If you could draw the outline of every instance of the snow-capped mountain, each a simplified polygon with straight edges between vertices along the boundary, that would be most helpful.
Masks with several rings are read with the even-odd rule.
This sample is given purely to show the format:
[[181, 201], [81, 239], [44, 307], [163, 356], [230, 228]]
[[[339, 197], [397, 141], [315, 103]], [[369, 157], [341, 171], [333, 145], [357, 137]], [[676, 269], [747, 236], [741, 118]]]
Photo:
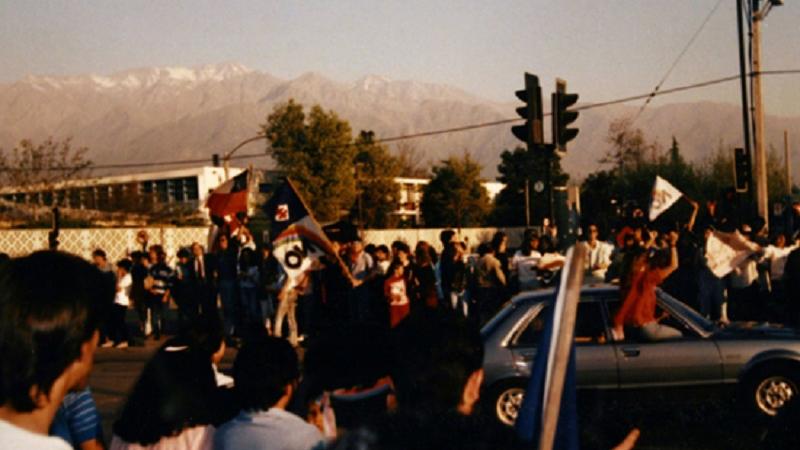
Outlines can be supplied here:
[[[287, 81], [233, 62], [189, 68], [179, 67], [139, 68], [106, 75], [29, 76], [12, 83], [0, 84], [0, 148], [11, 148], [21, 139], [72, 138], [75, 145], [89, 147], [89, 156], [95, 163], [146, 162], [209, 158], [214, 153], [224, 153], [239, 142], [256, 134], [276, 105], [292, 98], [307, 107], [317, 104], [349, 121], [354, 132], [371, 129], [380, 137], [397, 136], [514, 118], [516, 104], [488, 101], [451, 86], [370, 75], [353, 82], [338, 82], [313, 71]], [[741, 138], [738, 106], [705, 102], [648, 108], [636, 123], [652, 139], [657, 139], [667, 146], [674, 134], [688, 159], [701, 159], [720, 145], [737, 145]], [[494, 177], [501, 152], [521, 144], [511, 135], [508, 124], [405, 141], [420, 151], [426, 163], [434, 163], [450, 155], [467, 151], [483, 165], [485, 177]], [[609, 145], [605, 141], [610, 121], [617, 117], [634, 113], [639, 107], [619, 106], [583, 111], [577, 123], [581, 131], [564, 160], [565, 169], [577, 177], [592, 172]], [[789, 129], [796, 143], [800, 119], [768, 118], [768, 141], [781, 146], [783, 129]], [[257, 153], [264, 145], [255, 143], [246, 152]], [[269, 159], [257, 159], [258, 166], [270, 165]]]

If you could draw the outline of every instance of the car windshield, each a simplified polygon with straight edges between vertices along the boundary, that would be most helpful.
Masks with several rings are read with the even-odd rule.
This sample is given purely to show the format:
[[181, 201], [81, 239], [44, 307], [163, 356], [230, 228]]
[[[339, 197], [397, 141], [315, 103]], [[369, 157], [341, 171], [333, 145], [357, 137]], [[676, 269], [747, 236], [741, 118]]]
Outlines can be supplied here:
[[702, 331], [706, 336], [716, 331], [716, 325], [707, 319], [698, 312], [689, 306], [671, 296], [661, 289], [657, 289], [657, 295], [660, 301], [665, 306], [687, 320], [692, 325], [697, 329]]

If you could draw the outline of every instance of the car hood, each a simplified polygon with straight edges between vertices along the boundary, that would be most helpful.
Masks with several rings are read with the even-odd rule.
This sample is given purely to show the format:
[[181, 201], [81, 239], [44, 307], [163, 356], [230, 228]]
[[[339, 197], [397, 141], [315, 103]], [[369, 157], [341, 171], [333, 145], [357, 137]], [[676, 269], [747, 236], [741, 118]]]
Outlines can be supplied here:
[[714, 335], [717, 338], [756, 339], [789, 339], [796, 338], [800, 339], [800, 334], [797, 329], [784, 327], [780, 325], [763, 322], [733, 322], [718, 330]]

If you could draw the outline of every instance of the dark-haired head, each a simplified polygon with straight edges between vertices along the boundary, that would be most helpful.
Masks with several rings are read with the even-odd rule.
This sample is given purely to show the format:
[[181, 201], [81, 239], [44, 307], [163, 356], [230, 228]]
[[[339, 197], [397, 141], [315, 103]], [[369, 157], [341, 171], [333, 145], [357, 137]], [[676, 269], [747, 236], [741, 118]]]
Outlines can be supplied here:
[[283, 397], [291, 393], [299, 377], [298, 359], [295, 351], [287, 340], [271, 337], [265, 337], [247, 341], [238, 352], [233, 368], [236, 394], [243, 410], [266, 410], [274, 406]]
[[502, 245], [507, 244], [508, 237], [506, 233], [502, 231], [498, 231], [494, 233], [491, 244], [497, 254], [506, 250]]
[[456, 234], [455, 230], [450, 229], [446, 229], [442, 231], [441, 231], [439, 235], [440, 241], [445, 247], [449, 242], [451, 242]]
[[239, 257], [239, 262], [241, 270], [245, 270], [257, 264], [256, 255], [255, 251], [250, 248], [245, 247], [242, 250]]
[[196, 426], [214, 424], [218, 408], [219, 393], [208, 356], [179, 341], [172, 340], [164, 344], [146, 365], [128, 398], [120, 416], [113, 426], [113, 433], [129, 443], [137, 443], [144, 446], [153, 444], [165, 437], [176, 436], [186, 429]]
[[77, 256], [55, 251], [39, 251], [28, 256], [12, 259], [0, 266], [0, 355], [0, 405], [7, 406], [18, 412], [30, 412], [37, 408], [36, 399], [41, 395], [48, 397], [55, 382], [68, 371], [84, 371], [71, 378], [88, 375], [97, 341], [97, 330], [114, 297], [114, 286], [110, 279], [89, 263]]
[[117, 267], [123, 270], [128, 274], [131, 270], [133, 263], [130, 259], [125, 258], [118, 261], [116, 264]]
[[187, 346], [203, 354], [207, 355], [209, 361], [218, 362], [224, 354], [224, 334], [222, 322], [219, 316], [215, 313], [203, 314], [180, 329], [175, 341], [180, 344]]
[[432, 264], [431, 251], [430, 245], [425, 241], [419, 241], [415, 248], [415, 260], [417, 264], [424, 267]]
[[396, 350], [392, 373], [392, 378], [396, 384], [398, 402], [401, 409], [410, 409], [426, 413], [436, 414], [447, 411], [456, 411], [460, 408], [468, 382], [482, 367], [484, 350], [479, 332], [476, 327], [459, 316], [436, 312], [422, 315], [412, 315], [395, 328], [393, 339]]
[[180, 259], [188, 259], [191, 257], [191, 253], [189, 249], [185, 247], [183, 247], [179, 249], [177, 253], [177, 257]]

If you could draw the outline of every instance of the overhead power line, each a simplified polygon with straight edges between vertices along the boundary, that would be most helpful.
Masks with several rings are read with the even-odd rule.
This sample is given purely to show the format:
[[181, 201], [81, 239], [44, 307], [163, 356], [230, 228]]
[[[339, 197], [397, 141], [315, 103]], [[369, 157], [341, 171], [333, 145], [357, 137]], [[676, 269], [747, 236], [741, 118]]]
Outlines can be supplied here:
[[[572, 109], [576, 111], [581, 111], [600, 108], [647, 98], [653, 96], [667, 95], [685, 91], [717, 85], [739, 79], [739, 74], [676, 87], [638, 95], [600, 102], [585, 104]], [[466, 131], [519, 122], [526, 119], [518, 118], [508, 118], [499, 120], [430, 131], [389, 137], [375, 140], [374, 142], [379, 144]], [[88, 170], [122, 169], [195, 164], [209, 162], [209, 158], [135, 163], [108, 164], [91, 166]], [[800, 69], [776, 70], [762, 71], [759, 75], [789, 75], [800, 74]], [[228, 157], [231, 160], [261, 158], [269, 156], [265, 152], [236, 155]], [[0, 170], [5, 172], [31, 170], [31, 169], [7, 167]], [[62, 170], [66, 168], [41, 168], [36, 170]], [[545, 112], [542, 116], [551, 116], [552, 112]], [[749, 73], [750, 78], [755, 74]]]
[[640, 108], [633, 120], [634, 123], [640, 116], [658, 92], [663, 84], [692, 45], [705, 27], [714, 14], [718, 9], [723, 0], [719, 0], [709, 13], [689, 41], [676, 58]]

